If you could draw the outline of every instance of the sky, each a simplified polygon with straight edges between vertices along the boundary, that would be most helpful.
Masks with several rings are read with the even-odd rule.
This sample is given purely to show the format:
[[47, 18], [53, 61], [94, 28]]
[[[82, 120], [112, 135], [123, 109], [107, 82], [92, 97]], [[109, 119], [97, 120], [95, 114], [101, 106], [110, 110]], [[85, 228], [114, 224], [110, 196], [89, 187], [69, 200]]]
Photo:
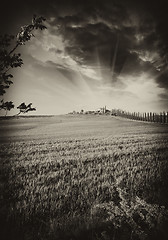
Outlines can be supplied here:
[[47, 18], [45, 24], [47, 28], [45, 31], [36, 30], [32, 39], [23, 46], [19, 47], [17, 51], [21, 53], [24, 64], [21, 68], [14, 69], [12, 72], [14, 76], [13, 83], [8, 90], [3, 100], [9, 101], [12, 100], [17, 107], [21, 102], [29, 103], [32, 102], [37, 111], [33, 114], [62, 114], [70, 112], [74, 110], [79, 111], [82, 109], [87, 110], [95, 110], [106, 105], [107, 109], [118, 108], [129, 111], [145, 112], [146, 111], [158, 112], [163, 111], [168, 111], [168, 43], [167, 10], [166, 1], [148, 1], [114, 0], [92, 1], [94, 0], [76, 1], [69, 0], [53, 1], [49, 0], [44, 3], [37, 1], [23, 1], [9, 4], [4, 2], [0, 17], [1, 25], [1, 34], [7, 33], [16, 35], [19, 31], [21, 26], [31, 23], [31, 19], [34, 14]]

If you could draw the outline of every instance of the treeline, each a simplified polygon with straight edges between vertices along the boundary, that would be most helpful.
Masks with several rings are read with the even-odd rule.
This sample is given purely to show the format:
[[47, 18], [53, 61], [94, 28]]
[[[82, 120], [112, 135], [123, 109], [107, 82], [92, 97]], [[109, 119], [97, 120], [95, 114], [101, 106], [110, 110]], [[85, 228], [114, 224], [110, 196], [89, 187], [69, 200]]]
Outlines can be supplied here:
[[134, 120], [138, 120], [143, 121], [152, 122], [168, 124], [168, 112], [160, 112], [160, 114], [151, 112], [146, 112], [142, 113], [138, 112], [129, 112], [117, 109], [118, 110], [113, 109], [115, 110], [112, 110], [112, 115], [117, 116], [118, 116]]

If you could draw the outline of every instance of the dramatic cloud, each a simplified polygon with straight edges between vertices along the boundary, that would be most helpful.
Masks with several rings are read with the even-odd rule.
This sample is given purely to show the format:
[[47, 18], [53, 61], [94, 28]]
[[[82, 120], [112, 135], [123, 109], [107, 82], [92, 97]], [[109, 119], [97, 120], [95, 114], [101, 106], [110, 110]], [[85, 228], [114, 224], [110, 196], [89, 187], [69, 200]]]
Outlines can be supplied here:
[[[168, 108], [167, 96], [168, 82], [168, 32], [166, 24], [167, 17], [166, 6], [166, 1], [150, 3], [144, 0], [138, 1], [125, 0], [113, 1], [108, 0], [100, 1], [77, 1], [73, 0], [51, 1], [51, 0], [46, 3], [30, 2], [21, 3], [17, 6], [16, 10], [11, 12], [9, 22], [5, 22], [4, 28], [14, 31], [17, 27], [30, 21], [31, 15], [35, 12], [46, 17], [47, 30], [40, 32], [35, 32], [36, 37], [21, 50], [25, 65], [21, 71], [17, 73], [18, 79], [30, 77], [36, 88], [32, 92], [38, 91], [38, 85], [40, 90], [39, 97], [44, 90], [50, 92], [52, 96], [57, 95], [56, 99], [63, 102], [64, 108], [69, 110], [72, 106], [77, 107], [85, 106], [92, 108], [104, 104], [109, 105], [109, 107], [118, 107], [143, 111], [147, 110], [156, 111], [163, 110]], [[13, 92], [16, 93], [18, 84]], [[12, 18], [15, 19], [11, 24]], [[22, 15], [18, 15], [20, 11]], [[69, 101], [65, 101], [68, 97]]]

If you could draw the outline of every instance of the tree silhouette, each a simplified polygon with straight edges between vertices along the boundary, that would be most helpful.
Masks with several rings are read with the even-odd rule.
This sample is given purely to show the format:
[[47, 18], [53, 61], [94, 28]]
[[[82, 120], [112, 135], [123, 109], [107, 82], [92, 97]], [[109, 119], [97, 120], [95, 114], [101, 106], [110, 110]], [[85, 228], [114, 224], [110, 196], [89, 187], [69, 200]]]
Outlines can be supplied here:
[[2, 100], [1, 101], [0, 109], [2, 109], [6, 111], [5, 117], [7, 115], [7, 111], [9, 111], [14, 108], [14, 105], [12, 101], [7, 102], [9, 101], [5, 102]]
[[[33, 30], [38, 29], [43, 30], [47, 28], [43, 24], [43, 23], [46, 19], [43, 17], [37, 17], [35, 14], [32, 19], [32, 23], [28, 25], [22, 26], [21, 29], [16, 36], [6, 34], [2, 36], [0, 36], [0, 96], [4, 95], [12, 83], [13, 85], [12, 77], [13, 79], [13, 75], [8, 72], [13, 68], [21, 67], [23, 63], [23, 61], [20, 53], [16, 53], [17, 48], [22, 45], [23, 45], [33, 37], [34, 37], [33, 32]], [[3, 101], [1, 105], [5, 106]], [[9, 101], [5, 103], [8, 105]], [[3, 109], [2, 106], [0, 109]], [[27, 108], [30, 109], [34, 109], [32, 108]], [[11, 100], [10, 103], [12, 102], [13, 103]], [[28, 110], [31, 111], [33, 110]]]
[[36, 109], [34, 108], [32, 108], [32, 103], [29, 103], [27, 106], [24, 102], [22, 103], [16, 108], [19, 109], [19, 113], [17, 115], [21, 114], [22, 113], [28, 113], [30, 111], [36, 111]]

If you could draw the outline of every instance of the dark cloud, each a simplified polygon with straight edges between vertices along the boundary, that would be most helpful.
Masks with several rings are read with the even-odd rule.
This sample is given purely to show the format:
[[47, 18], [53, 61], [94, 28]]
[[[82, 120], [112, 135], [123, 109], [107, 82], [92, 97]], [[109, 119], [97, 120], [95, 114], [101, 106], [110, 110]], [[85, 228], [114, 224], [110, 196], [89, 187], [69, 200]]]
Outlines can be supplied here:
[[[69, 41], [69, 45], [66, 49], [67, 53], [71, 55], [72, 58], [76, 59], [76, 56], [80, 56], [83, 64], [93, 65], [97, 64], [97, 57], [99, 60], [99, 64], [102, 66], [108, 67], [114, 71], [115, 75], [119, 74], [129, 54], [129, 50], [134, 44], [134, 39], [135, 29], [131, 26], [126, 26], [124, 21], [128, 21], [129, 17], [127, 11], [123, 7], [116, 4], [111, 5], [107, 4], [100, 4], [93, 6], [83, 5], [81, 12], [77, 12], [76, 15], [70, 16], [58, 17], [54, 23], [59, 25], [59, 32], [65, 39]], [[115, 63], [113, 59], [116, 54]], [[117, 48], [117, 41], [118, 43], [119, 46]]]
[[156, 79], [159, 86], [159, 87], [164, 88], [166, 88], [168, 91], [168, 69], [165, 69], [165, 70], [159, 73]]
[[159, 97], [163, 100], [168, 101], [168, 92], [167, 94], [165, 93], [161, 93], [163, 94], [159, 94]]
[[[113, 1], [107, 0], [101, 1], [91, 0], [79, 1], [72, 0], [52, 1], [50, 0], [46, 2], [34, 1], [19, 1], [10, 3], [10, 8], [6, 2], [1, 10], [2, 31], [9, 30], [14, 31], [19, 26], [29, 22], [33, 13], [42, 14], [48, 19], [53, 16], [56, 20], [49, 24], [58, 28], [49, 29], [51, 34], [61, 34], [63, 38], [67, 43], [65, 48], [66, 54], [71, 56], [78, 64], [84, 64], [90, 66], [99, 65], [108, 69], [108, 73], [111, 71], [113, 78], [118, 78], [120, 74], [124, 75], [138, 75], [144, 72], [150, 73], [152, 77], [156, 79], [159, 87], [168, 89], [168, 70], [166, 69], [168, 61], [168, 39], [167, 16], [167, 1], [147, 1], [143, 0], [139, 1], [123, 0]], [[62, 53], [60, 49], [50, 49], [50, 51], [55, 51], [56, 55]], [[144, 59], [145, 52], [152, 53], [149, 59]], [[152, 60], [152, 54], [156, 56]]]
[[168, 98], [168, 91], [167, 93], [163, 93], [159, 94], [160, 101], [159, 99], [160, 105], [164, 106], [164, 109], [167, 110]]

